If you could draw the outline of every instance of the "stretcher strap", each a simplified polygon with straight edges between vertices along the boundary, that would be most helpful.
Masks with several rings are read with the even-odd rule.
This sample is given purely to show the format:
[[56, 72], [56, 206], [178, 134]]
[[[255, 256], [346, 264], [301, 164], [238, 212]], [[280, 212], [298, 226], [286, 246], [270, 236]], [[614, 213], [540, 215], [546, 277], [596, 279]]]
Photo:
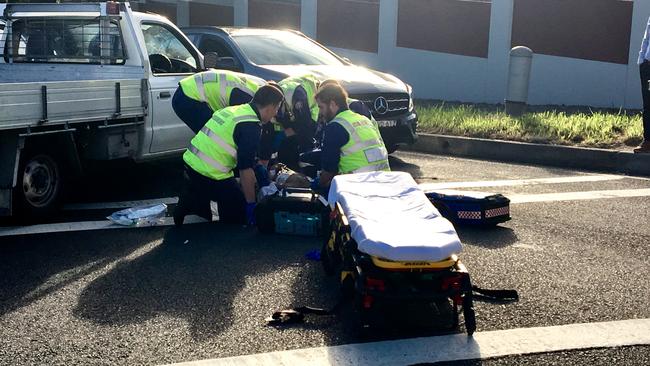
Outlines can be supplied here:
[[[349, 299], [344, 296], [332, 309], [328, 310], [322, 308], [318, 308], [306, 306], [298, 307], [274, 312], [272, 316], [266, 318], [267, 325], [278, 326], [289, 324], [294, 324], [303, 322], [306, 314], [310, 314], [322, 316], [325, 315], [334, 315], [338, 314], [341, 308]], [[483, 289], [476, 286], [472, 286], [472, 296], [478, 300], [486, 300], [496, 302], [515, 302], [520, 299], [516, 290], [497, 290]]]
[[476, 286], [472, 286], [472, 290], [475, 298], [480, 299], [484, 299], [493, 301], [506, 302], [514, 302], [519, 300], [518, 294], [516, 290], [498, 290], [482, 289]]
[[267, 325], [272, 326], [300, 323], [303, 322], [306, 314], [310, 314], [322, 316], [333, 315], [338, 314], [341, 308], [349, 299], [344, 296], [334, 307], [329, 310], [321, 308], [317, 308], [308, 306], [303, 306], [290, 309], [287, 309], [274, 312], [270, 317], [266, 318]]

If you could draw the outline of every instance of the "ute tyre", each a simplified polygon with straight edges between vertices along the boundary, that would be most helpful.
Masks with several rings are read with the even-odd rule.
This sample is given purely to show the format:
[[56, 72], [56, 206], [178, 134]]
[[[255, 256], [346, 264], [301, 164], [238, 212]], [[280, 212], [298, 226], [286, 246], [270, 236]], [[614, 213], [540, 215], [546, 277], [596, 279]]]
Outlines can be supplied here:
[[59, 160], [54, 154], [41, 152], [35, 153], [27, 152], [21, 160], [17, 176], [17, 183], [14, 189], [14, 196], [19, 217], [23, 220], [31, 221], [40, 219], [52, 214], [58, 209], [62, 201], [64, 190], [64, 171]]

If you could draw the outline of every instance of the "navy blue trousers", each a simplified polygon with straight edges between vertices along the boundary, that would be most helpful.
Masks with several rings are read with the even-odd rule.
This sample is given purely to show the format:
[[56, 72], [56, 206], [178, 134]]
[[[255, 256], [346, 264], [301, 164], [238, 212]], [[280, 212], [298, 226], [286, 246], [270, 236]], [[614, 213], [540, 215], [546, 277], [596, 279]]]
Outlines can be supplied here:
[[179, 86], [174, 94], [172, 101], [172, 106], [177, 116], [189, 127], [190, 127], [195, 134], [199, 132], [212, 116], [213, 112], [212, 111], [207, 103], [197, 101], [187, 97]]

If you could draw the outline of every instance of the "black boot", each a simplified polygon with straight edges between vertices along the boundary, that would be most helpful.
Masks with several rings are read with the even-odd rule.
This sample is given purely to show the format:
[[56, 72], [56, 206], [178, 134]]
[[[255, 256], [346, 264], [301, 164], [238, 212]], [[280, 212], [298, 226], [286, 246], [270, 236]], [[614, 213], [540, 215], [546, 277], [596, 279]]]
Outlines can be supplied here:
[[179, 202], [175, 208], [173, 214], [173, 218], [175, 226], [178, 227], [182, 226], [185, 218], [186, 212], [184, 208], [180, 203], [180, 200]]

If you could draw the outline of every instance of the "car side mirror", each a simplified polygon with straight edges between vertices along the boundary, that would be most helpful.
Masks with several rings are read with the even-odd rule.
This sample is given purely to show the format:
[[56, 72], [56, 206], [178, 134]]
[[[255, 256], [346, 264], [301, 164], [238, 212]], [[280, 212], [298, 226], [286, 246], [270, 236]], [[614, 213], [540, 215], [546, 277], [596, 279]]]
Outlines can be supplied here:
[[219, 57], [217, 53], [215, 52], [206, 52], [204, 56], [204, 66], [206, 69], [210, 69], [217, 68], [218, 60], [219, 62]]
[[217, 62], [215, 68], [220, 69], [222, 69], [234, 71], [240, 71], [240, 69], [237, 64], [237, 63], [233, 57], [220, 57]]
[[346, 62], [348, 63], [352, 63], [350, 59], [346, 57], [341, 58]]

